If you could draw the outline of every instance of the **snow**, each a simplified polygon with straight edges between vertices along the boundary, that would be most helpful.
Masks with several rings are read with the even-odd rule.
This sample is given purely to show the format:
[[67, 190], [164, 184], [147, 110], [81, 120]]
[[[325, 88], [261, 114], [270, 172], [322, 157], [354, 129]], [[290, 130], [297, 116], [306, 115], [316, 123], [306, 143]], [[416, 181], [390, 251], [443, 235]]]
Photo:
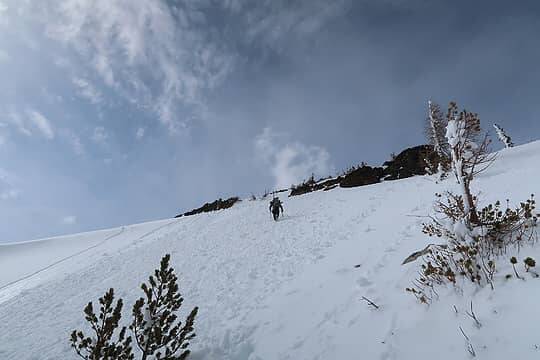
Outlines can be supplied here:
[[446, 137], [451, 148], [454, 148], [459, 144], [463, 134], [463, 122], [456, 119], [452, 119], [452, 120], [448, 122], [447, 128]]
[[[96, 301], [110, 286], [125, 300], [124, 320], [129, 319], [129, 309], [141, 293], [138, 286], [158, 264], [163, 254], [171, 252], [173, 265], [179, 274], [185, 313], [195, 305], [200, 307], [196, 325], [197, 338], [192, 342], [192, 360], [357, 359], [469, 359], [468, 344], [460, 329], [467, 335], [478, 359], [539, 359], [540, 340], [538, 336], [536, 300], [540, 297], [540, 280], [528, 275], [521, 264], [517, 268], [524, 280], [503, 278], [513, 271], [508, 259], [515, 254], [520, 263], [527, 255], [540, 260], [540, 248], [525, 248], [497, 262], [495, 289], [478, 289], [464, 282], [460, 292], [450, 286], [437, 288], [439, 299], [428, 307], [404, 291], [418, 274], [419, 262], [400, 265], [411, 253], [439, 240], [429, 238], [420, 232], [425, 215], [431, 214], [436, 192], [460, 189], [453, 178], [439, 182], [436, 175], [412, 178], [356, 188], [317, 192], [285, 199], [285, 217], [276, 223], [271, 218], [266, 201], [244, 201], [230, 209], [219, 212], [166, 220], [83, 234], [0, 246], [0, 359], [76, 359], [67, 340], [72, 329], [85, 327], [82, 310], [88, 301]], [[540, 164], [540, 141], [500, 151], [496, 162], [472, 184], [474, 193], [480, 191], [480, 204], [508, 198], [515, 204], [540, 191], [537, 179], [540, 171], [530, 164]], [[481, 328], [465, 312], [470, 311], [471, 301]], [[380, 309], [372, 308], [362, 297], [372, 300]]]

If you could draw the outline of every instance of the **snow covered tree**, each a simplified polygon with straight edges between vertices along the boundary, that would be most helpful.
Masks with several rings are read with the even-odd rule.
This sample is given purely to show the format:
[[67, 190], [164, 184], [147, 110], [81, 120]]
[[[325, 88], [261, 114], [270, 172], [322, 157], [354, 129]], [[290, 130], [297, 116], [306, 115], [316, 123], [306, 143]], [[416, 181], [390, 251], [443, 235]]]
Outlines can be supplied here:
[[467, 225], [472, 226], [477, 225], [479, 221], [476, 209], [475, 198], [471, 192], [470, 185], [475, 176], [484, 170], [491, 164], [494, 159], [493, 155], [489, 153], [489, 148], [490, 140], [487, 134], [481, 138], [481, 133], [480, 120], [477, 114], [469, 112], [465, 110], [459, 111], [455, 102], [451, 102], [447, 114], [447, 126], [446, 137], [449, 144], [453, 171], [458, 182], [462, 188], [463, 201], [464, 211], [467, 217]]
[[131, 344], [131, 337], [126, 337], [126, 327], [122, 328], [117, 338], [113, 339], [115, 333], [119, 325], [123, 303], [120, 298], [113, 308], [114, 296], [114, 291], [112, 288], [99, 299], [100, 311], [98, 317], [94, 312], [92, 301], [84, 308], [85, 319], [89, 322], [93, 332], [95, 333], [93, 337], [86, 337], [83, 332], [74, 330], [71, 335], [71, 346], [82, 359], [89, 360], [126, 360], [133, 359]]
[[430, 172], [437, 172], [441, 174], [441, 178], [450, 168], [450, 155], [449, 146], [445, 135], [446, 133], [447, 119], [444, 117], [439, 105], [431, 101], [428, 101], [428, 116], [426, 120], [426, 124], [425, 131], [428, 142], [433, 148], [438, 157], [438, 163], [430, 165]]
[[497, 135], [499, 139], [505, 146], [505, 148], [510, 148], [514, 146], [510, 137], [505, 133], [504, 129], [499, 126], [496, 124], [493, 125], [496, 131]]
[[428, 101], [428, 114], [426, 128], [426, 133], [428, 141], [433, 147], [436, 153], [442, 158], [449, 158], [449, 147], [445, 135], [446, 130], [447, 122], [441, 110], [439, 105], [431, 101]]
[[154, 276], [149, 276], [148, 283], [143, 283], [141, 287], [147, 298], [139, 298], [133, 307], [133, 321], [130, 328], [135, 337], [135, 342], [142, 353], [141, 360], [152, 359], [183, 360], [191, 353], [187, 348], [190, 340], [194, 338], [194, 321], [198, 311], [197, 306], [192, 310], [186, 319], [185, 324], [177, 320], [177, 312], [180, 308], [184, 300], [178, 290], [177, 277], [174, 272], [174, 268], [169, 267], [170, 255], [166, 254], [161, 260], [160, 269], [155, 270]]
[[[498, 257], [506, 255], [509, 249], [518, 251], [525, 244], [533, 244], [537, 242], [537, 234], [536, 227], [539, 214], [535, 214], [536, 203], [533, 195], [514, 209], [510, 208], [508, 199], [505, 210], [500, 201], [478, 208], [476, 197], [471, 193], [471, 182], [494, 161], [495, 157], [488, 149], [490, 142], [487, 133], [483, 136], [478, 115], [465, 110], [459, 111], [456, 103], [451, 101], [446, 118], [447, 123], [446, 136], [450, 151], [452, 170], [461, 188], [459, 195], [448, 191], [443, 194], [436, 194], [435, 216], [429, 216], [430, 221], [424, 223], [422, 231], [430, 237], [446, 239], [447, 243], [427, 245], [424, 249], [414, 252], [404, 260], [404, 264], [423, 258], [419, 277], [413, 281], [413, 286], [406, 289], [424, 303], [430, 303], [439, 296], [434, 286], [446, 283], [451, 283], [459, 287], [458, 278], [464, 278], [479, 286], [489, 285], [493, 290], [495, 274], [497, 270], [496, 261]], [[513, 257], [512, 264], [516, 264], [517, 260]], [[527, 266], [534, 264], [529, 259]]]

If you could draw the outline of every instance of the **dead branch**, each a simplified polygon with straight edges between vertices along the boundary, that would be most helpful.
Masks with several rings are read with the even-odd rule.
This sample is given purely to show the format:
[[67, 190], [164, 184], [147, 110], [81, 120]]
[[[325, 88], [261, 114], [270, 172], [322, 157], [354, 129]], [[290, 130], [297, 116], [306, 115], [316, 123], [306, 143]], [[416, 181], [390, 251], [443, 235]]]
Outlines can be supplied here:
[[367, 302], [368, 304], [376, 309], [379, 309], [379, 306], [372, 301], [367, 298], [363, 296], [362, 299], [363, 300]]
[[472, 344], [471, 343], [469, 338], [465, 333], [461, 326], [459, 328], [465, 339], [467, 343], [467, 349], [469, 353], [472, 357], [476, 357], [476, 353]]
[[470, 312], [468, 311], [466, 311], [466, 314], [473, 319], [477, 328], [481, 328], [482, 325], [478, 319], [475, 313], [474, 312], [473, 307], [473, 303], [471, 300], [470, 308]]
[[404, 265], [408, 263], [412, 262], [425, 255], [429, 253], [431, 247], [438, 247], [443, 249], [447, 249], [447, 245], [443, 244], [428, 244], [424, 249], [414, 252], [403, 261], [401, 265]]

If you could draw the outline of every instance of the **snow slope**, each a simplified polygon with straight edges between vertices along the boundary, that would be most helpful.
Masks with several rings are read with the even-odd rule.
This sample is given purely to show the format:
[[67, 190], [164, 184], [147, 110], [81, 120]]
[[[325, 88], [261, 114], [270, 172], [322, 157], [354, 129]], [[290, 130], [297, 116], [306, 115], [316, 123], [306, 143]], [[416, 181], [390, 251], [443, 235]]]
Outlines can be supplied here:
[[[540, 359], [540, 339], [537, 323], [540, 313], [535, 303], [540, 297], [540, 280], [529, 277], [524, 281], [503, 279], [511, 269], [501, 261], [495, 289], [476, 290], [466, 285], [461, 293], [450, 287], [439, 289], [440, 300], [427, 307], [404, 291], [415, 277], [419, 264], [400, 265], [404, 258], [433, 241], [421, 233], [422, 216], [431, 213], [435, 192], [458, 188], [452, 178], [437, 185], [434, 177], [425, 176], [351, 189], [339, 189], [285, 199], [285, 218], [275, 224], [271, 219], [266, 201], [245, 201], [228, 210], [178, 219], [172, 219], [77, 235], [0, 246], [0, 359], [76, 359], [67, 340], [72, 329], [85, 327], [81, 310], [89, 300], [95, 301], [111, 286], [124, 299], [126, 322], [130, 306], [140, 295], [139, 285], [157, 265], [163, 253], [172, 253], [172, 264], [180, 275], [180, 287], [185, 298], [185, 310], [197, 304], [200, 308], [196, 327], [198, 336], [193, 343], [192, 360], [357, 359], [466, 359], [471, 356], [460, 326], [468, 336], [478, 359]], [[525, 200], [532, 193], [539, 193], [540, 141], [500, 152], [497, 162], [473, 185], [480, 191], [481, 202], [509, 198], [514, 202]], [[478, 328], [467, 314], [471, 301], [482, 326]], [[518, 257], [532, 256], [540, 260], [539, 245], [537, 249], [523, 249]], [[380, 307], [377, 311], [361, 299], [364, 295]]]

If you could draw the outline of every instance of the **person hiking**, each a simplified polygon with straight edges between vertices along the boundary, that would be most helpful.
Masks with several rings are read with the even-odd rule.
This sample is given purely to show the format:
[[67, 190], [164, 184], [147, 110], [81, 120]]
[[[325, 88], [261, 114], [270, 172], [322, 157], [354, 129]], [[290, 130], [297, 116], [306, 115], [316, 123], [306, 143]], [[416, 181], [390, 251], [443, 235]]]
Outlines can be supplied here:
[[282, 203], [278, 197], [274, 197], [270, 203], [269, 210], [272, 214], [275, 221], [277, 221], [280, 215], [280, 210], [282, 215], [283, 213], [283, 208]]

